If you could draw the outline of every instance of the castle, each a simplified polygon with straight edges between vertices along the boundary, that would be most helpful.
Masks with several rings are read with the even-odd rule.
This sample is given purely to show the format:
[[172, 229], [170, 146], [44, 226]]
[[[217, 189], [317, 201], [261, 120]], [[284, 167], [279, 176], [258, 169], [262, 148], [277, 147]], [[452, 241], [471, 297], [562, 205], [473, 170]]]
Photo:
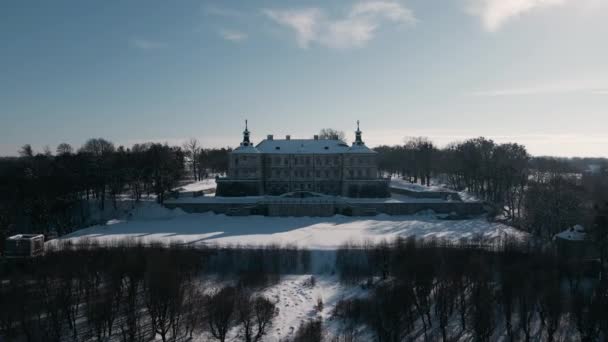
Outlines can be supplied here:
[[366, 146], [362, 139], [358, 120], [355, 140], [350, 147], [339, 139], [321, 139], [316, 134], [313, 139], [293, 139], [288, 135], [283, 139], [274, 139], [273, 135], [268, 135], [266, 139], [254, 146], [246, 123], [242, 141], [239, 147], [231, 152], [229, 158], [229, 169], [227, 177], [218, 178], [216, 196], [256, 196], [267, 195], [276, 196], [296, 192], [301, 195], [312, 193], [349, 197], [362, 197], [369, 198], [390, 196], [388, 189], [388, 180], [380, 177], [377, 165], [377, 153]]

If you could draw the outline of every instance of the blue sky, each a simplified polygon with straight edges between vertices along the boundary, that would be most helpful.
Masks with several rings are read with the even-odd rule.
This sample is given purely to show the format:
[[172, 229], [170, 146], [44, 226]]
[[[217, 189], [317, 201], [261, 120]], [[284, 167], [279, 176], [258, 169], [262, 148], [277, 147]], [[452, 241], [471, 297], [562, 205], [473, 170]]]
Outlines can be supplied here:
[[0, 154], [13, 154], [26, 142], [38, 150], [64, 141], [79, 147], [88, 137], [103, 137], [123, 145], [152, 140], [177, 144], [193, 136], [209, 147], [236, 145], [241, 137], [243, 120], [248, 118], [255, 143], [268, 134], [309, 137], [325, 126], [346, 131], [349, 139], [359, 119], [368, 145], [399, 144], [408, 136], [428, 136], [439, 144], [483, 135], [499, 141], [523, 142], [534, 155], [608, 156], [608, 0], [507, 0], [207, 1], [195, 0], [61, 1], [4, 0], [0, 4]]

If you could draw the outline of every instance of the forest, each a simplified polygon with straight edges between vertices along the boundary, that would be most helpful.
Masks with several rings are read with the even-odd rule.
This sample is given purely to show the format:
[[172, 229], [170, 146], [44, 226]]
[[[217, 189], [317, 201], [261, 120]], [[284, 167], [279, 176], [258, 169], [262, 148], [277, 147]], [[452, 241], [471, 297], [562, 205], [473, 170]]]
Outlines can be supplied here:
[[[90, 224], [91, 210], [103, 211], [107, 205], [115, 206], [125, 196], [138, 202], [143, 196], [153, 195], [160, 204], [184, 178], [197, 179], [204, 177], [203, 170], [211, 174], [225, 173], [227, 168], [227, 156], [230, 149], [201, 149], [198, 145], [170, 146], [166, 144], [152, 143], [135, 144], [129, 148], [115, 147], [113, 143], [101, 138], [89, 139], [78, 151], [67, 144], [60, 144], [54, 154], [48, 148], [42, 153], [34, 153], [30, 145], [24, 145], [19, 152], [19, 157], [8, 157], [0, 158], [0, 211], [0, 239], [15, 233], [33, 232], [47, 234], [51, 232], [61, 235]], [[187, 172], [187, 167], [195, 173]]]
[[[320, 315], [304, 321], [287, 341], [309, 342], [334, 341], [404, 341], [415, 339], [451, 341], [463, 338], [478, 341], [492, 341], [501, 336], [510, 341], [554, 341], [568, 339], [594, 342], [608, 335], [608, 280], [606, 276], [596, 277], [598, 264], [590, 264], [579, 256], [556, 253], [555, 249], [543, 249], [529, 241], [508, 240], [499, 245], [488, 246], [483, 240], [461, 244], [435, 239], [398, 239], [380, 244], [344, 245], [335, 252], [335, 260], [330, 275], [346, 287], [360, 288], [355, 294], [338, 300], [324, 321]], [[311, 274], [311, 252], [303, 249], [269, 246], [253, 249], [130, 244], [124, 242], [102, 247], [93, 243], [56, 245], [45, 257], [3, 268], [0, 273], [0, 336], [27, 341], [103, 341], [146, 341], [155, 335], [163, 341], [177, 341], [203, 335], [212, 340], [262, 341], [277, 322], [277, 301], [264, 295], [264, 290], [280, 283], [285, 276], [292, 274]], [[597, 216], [597, 224], [608, 225], [607, 216]], [[315, 275], [311, 275], [307, 286], [315, 286]], [[322, 310], [324, 303], [320, 300], [315, 306]]]
[[590, 227], [597, 207], [604, 206], [608, 200], [608, 158], [580, 158], [534, 157], [529, 154], [524, 146], [514, 143], [497, 143], [492, 140], [481, 137], [453, 143], [439, 149], [427, 137], [410, 138], [403, 146], [377, 146], [379, 168], [387, 175], [397, 176], [424, 185], [430, 185], [432, 180], [451, 189], [471, 193], [491, 206], [490, 217], [496, 219], [545, 239], [550, 239], [556, 234], [577, 224]]

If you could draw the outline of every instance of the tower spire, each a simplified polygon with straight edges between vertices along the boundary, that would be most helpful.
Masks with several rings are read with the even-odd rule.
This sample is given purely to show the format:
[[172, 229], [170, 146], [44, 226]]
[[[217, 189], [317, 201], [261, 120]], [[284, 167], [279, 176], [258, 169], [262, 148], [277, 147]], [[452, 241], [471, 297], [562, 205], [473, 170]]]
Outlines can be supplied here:
[[245, 129], [243, 133], [243, 140], [241, 144], [241, 146], [247, 146], [251, 145], [250, 138], [250, 133], [248, 129], [248, 121], [246, 118], [245, 123]]
[[356, 136], [355, 139], [355, 143], [354, 141], [353, 145], [364, 145], [364, 143], [362, 140], [362, 133], [360, 129], [360, 123], [358, 119], [357, 122], [357, 129], [355, 132]]

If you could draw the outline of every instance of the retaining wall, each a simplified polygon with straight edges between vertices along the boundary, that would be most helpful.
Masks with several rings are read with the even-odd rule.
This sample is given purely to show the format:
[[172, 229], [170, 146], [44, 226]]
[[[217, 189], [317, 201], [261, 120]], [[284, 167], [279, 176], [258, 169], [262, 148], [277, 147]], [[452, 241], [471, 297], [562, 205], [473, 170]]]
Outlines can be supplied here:
[[411, 215], [426, 210], [431, 210], [439, 214], [455, 214], [459, 216], [474, 216], [486, 213], [482, 202], [433, 202], [425, 203], [421, 202], [409, 203], [379, 203], [375, 202], [365, 203], [319, 203], [293, 202], [287, 203], [259, 203], [255, 204], [249, 203], [173, 203], [165, 204], [169, 209], [179, 208], [189, 213], [196, 213], [211, 212], [236, 216], [255, 215], [280, 216], [280, 217], [289, 216], [299, 217], [304, 216], [318, 216], [323, 217], [332, 216], [336, 213], [357, 216], [370, 216], [382, 213], [390, 215]]

